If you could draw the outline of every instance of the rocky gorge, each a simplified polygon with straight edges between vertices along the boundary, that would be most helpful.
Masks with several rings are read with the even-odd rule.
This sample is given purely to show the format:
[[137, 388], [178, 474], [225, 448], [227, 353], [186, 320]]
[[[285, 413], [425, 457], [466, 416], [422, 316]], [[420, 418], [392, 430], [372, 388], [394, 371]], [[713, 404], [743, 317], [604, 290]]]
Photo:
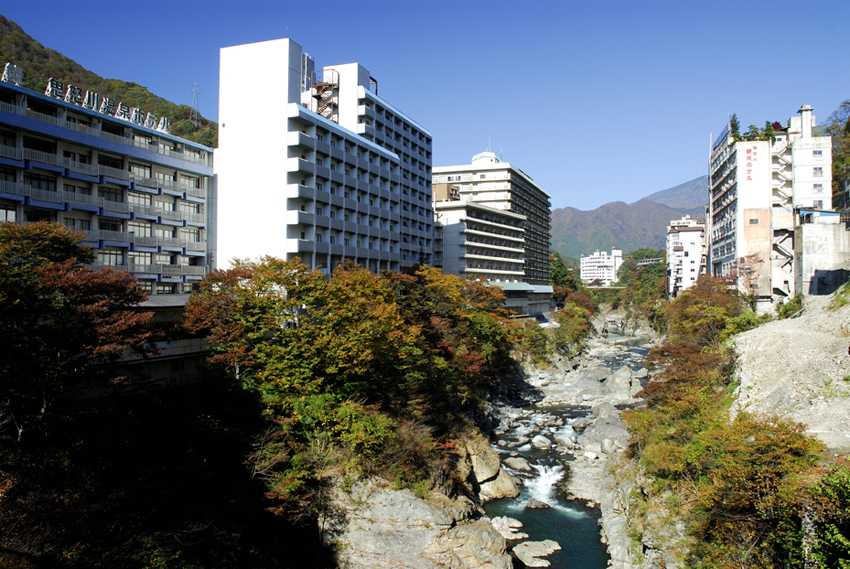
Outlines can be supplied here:
[[[492, 439], [472, 432], [458, 444], [454, 480], [417, 498], [410, 490], [394, 490], [382, 480], [359, 481], [345, 491], [338, 489], [333, 497], [336, 516], [325, 533], [325, 542], [337, 551], [340, 567], [446, 567], [470, 569], [481, 567], [564, 567], [568, 566], [638, 568], [628, 524], [628, 496], [634, 484], [614, 473], [628, 467], [624, 452], [630, 437], [619, 417], [621, 409], [641, 403], [635, 396], [650, 376], [641, 364], [653, 336], [645, 331], [630, 330], [628, 335], [616, 334], [618, 315], [612, 313], [594, 323], [597, 331], [579, 358], [561, 360], [545, 368], [524, 367], [521, 372], [504, 380], [477, 421]], [[644, 544], [643, 560], [666, 555]]]

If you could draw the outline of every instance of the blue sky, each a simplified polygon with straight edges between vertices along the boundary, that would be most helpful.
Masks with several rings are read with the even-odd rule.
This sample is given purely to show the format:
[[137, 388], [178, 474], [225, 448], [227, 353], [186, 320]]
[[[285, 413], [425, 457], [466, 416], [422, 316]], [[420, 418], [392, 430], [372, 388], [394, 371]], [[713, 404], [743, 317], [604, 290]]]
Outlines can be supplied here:
[[789, 119], [803, 103], [812, 105], [820, 124], [850, 95], [848, 27], [850, 0], [794, 1], [572, 1], [357, 1], [293, 2], [289, 1], [125, 2], [93, 0], [83, 3], [51, 0], [7, 5], [0, 12], [38, 40], [102, 76], [133, 81], [176, 103], [192, 104], [191, 84], [199, 83], [201, 114], [217, 118], [219, 48], [288, 36], [300, 44], [320, 66], [358, 61], [379, 81], [379, 95], [431, 131], [434, 142], [434, 166], [461, 164], [488, 147], [527, 173], [551, 195], [553, 208], [592, 209], [611, 201], [633, 201], [705, 174], [710, 135], [723, 129], [729, 111], [738, 113], [742, 126]]

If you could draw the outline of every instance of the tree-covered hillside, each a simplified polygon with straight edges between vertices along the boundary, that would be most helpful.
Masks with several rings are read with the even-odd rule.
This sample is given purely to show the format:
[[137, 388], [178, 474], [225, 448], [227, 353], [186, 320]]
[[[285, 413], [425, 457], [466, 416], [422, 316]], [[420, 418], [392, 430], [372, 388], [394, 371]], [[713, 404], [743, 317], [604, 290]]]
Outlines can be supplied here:
[[10, 62], [23, 69], [23, 86], [43, 94], [49, 77], [98, 93], [103, 97], [109, 97], [127, 104], [169, 119], [172, 134], [212, 147], [217, 147], [218, 124], [201, 117], [197, 128], [190, 119], [192, 108], [187, 105], [177, 105], [157, 96], [138, 84], [117, 79], [105, 79], [86, 69], [74, 61], [52, 49], [44, 46], [24, 32], [20, 26], [0, 15], [0, 65]]

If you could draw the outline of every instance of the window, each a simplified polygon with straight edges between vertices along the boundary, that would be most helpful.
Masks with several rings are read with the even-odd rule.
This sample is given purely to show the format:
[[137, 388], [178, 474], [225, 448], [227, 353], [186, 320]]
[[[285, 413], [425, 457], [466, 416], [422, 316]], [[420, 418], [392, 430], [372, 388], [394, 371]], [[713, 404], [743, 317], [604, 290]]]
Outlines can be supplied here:
[[151, 224], [143, 221], [134, 220], [128, 222], [128, 231], [138, 237], [152, 237], [152, 228]]
[[174, 285], [169, 283], [157, 283], [156, 288], [156, 294], [174, 294]]
[[196, 188], [196, 189], [200, 188], [200, 178], [193, 176], [185, 175], [181, 175], [182, 181], [190, 188]]
[[823, 175], [823, 167], [818, 166], [813, 168], [813, 175], [816, 177], [822, 177]]
[[823, 200], [814, 200], [813, 203], [813, 207], [817, 209], [823, 209]]
[[138, 178], [151, 178], [151, 168], [149, 165], [145, 165], [133, 163], [130, 163], [130, 171]]
[[143, 265], [148, 265], [152, 264], [152, 253], [148, 252], [140, 252], [132, 251], [128, 253], [130, 264]]
[[317, 158], [316, 163], [319, 166], [323, 166], [324, 164], [324, 160], [320, 158]]
[[157, 264], [170, 265], [174, 264], [174, 260], [173, 256], [169, 253], [170, 254], [157, 253], [155, 256], [155, 261]]
[[344, 246], [350, 246], [350, 239], [348, 238], [344, 238]]
[[118, 189], [102, 187], [98, 189], [98, 196], [108, 201], [115, 202], [123, 202], [123, 191]]
[[823, 151], [821, 150], [813, 150], [813, 156], [819, 157], [823, 155]]
[[316, 214], [320, 216], [324, 215], [323, 212], [323, 208], [321, 207], [317, 207], [316, 210]]
[[823, 184], [821, 183], [815, 183], [813, 186], [813, 188], [814, 192], [819, 193], [823, 192]]
[[180, 210], [186, 213], [201, 214], [201, 204], [192, 202], [180, 201]]
[[330, 217], [331, 219], [335, 219], [336, 217], [336, 211], [332, 210], [328, 213], [330, 213]]
[[91, 220], [71, 218], [66, 217], [64, 220], [64, 225], [69, 228], [73, 230], [80, 231], [91, 231]]
[[175, 211], [175, 205], [174, 201], [168, 201], [161, 199], [156, 199], [156, 207], [165, 211]]
[[64, 184], [63, 189], [65, 193], [69, 194], [73, 194], [76, 196], [91, 196], [91, 188], [84, 186], [77, 186], [69, 184]]
[[24, 173], [24, 184], [32, 186], [33, 189], [55, 192], [56, 190], [56, 179], [52, 177], [37, 175], [38, 174]]
[[17, 217], [16, 214], [16, 210], [14, 206], [0, 205], [0, 222], [16, 222]]
[[187, 241], [195, 243], [199, 243], [202, 241], [201, 234], [201, 230], [198, 228], [183, 228], [183, 236]]
[[128, 201], [130, 204], [150, 206], [152, 203], [152, 196], [148, 194], [144, 194], [129, 192], [128, 195]]
[[114, 220], [108, 219], [100, 219], [98, 223], [98, 227], [100, 230], [121, 232], [123, 229], [123, 225], [121, 221]]
[[318, 243], [322, 243], [323, 241], [323, 234], [321, 233], [317, 233], [316, 236], [316, 242]]
[[124, 253], [120, 250], [101, 250], [97, 252], [98, 264], [109, 266], [119, 266], [124, 264]]
[[334, 245], [336, 241], [335, 236], [331, 235], [329, 238], [329, 240], [330, 244]]
[[753, 218], [749, 220], [749, 224], [751, 225], [755, 225], [759, 224], [759, 219], [755, 218]]
[[175, 236], [174, 228], [170, 227], [160, 227], [162, 226], [156, 228], [155, 233], [155, 237], [162, 239], [173, 239]]

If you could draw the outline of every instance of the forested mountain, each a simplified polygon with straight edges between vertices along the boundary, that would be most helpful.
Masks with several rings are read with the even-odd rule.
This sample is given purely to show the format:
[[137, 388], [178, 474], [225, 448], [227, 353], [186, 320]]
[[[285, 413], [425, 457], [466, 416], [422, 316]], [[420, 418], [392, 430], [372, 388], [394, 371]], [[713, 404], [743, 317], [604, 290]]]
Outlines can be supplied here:
[[666, 229], [670, 221], [688, 214], [697, 219], [703, 218], [703, 207], [707, 200], [707, 175], [659, 192], [631, 204], [612, 202], [590, 211], [584, 211], [569, 207], [553, 210], [551, 215], [552, 225], [551, 234], [552, 250], [568, 258], [577, 259], [583, 254], [591, 254], [596, 250], [607, 250], [619, 248], [628, 253], [641, 248], [661, 249], [665, 247]]
[[197, 128], [190, 119], [192, 108], [187, 105], [177, 105], [153, 94], [146, 88], [135, 83], [116, 79], [106, 79], [84, 68], [71, 59], [50, 48], [44, 46], [24, 32], [20, 26], [0, 15], [0, 65], [10, 62], [23, 69], [23, 86], [41, 93], [45, 91], [48, 79], [52, 77], [67, 84], [72, 84], [98, 93], [103, 97], [109, 97], [127, 104], [169, 119], [172, 134], [212, 147], [217, 146], [217, 123], [201, 117]]

